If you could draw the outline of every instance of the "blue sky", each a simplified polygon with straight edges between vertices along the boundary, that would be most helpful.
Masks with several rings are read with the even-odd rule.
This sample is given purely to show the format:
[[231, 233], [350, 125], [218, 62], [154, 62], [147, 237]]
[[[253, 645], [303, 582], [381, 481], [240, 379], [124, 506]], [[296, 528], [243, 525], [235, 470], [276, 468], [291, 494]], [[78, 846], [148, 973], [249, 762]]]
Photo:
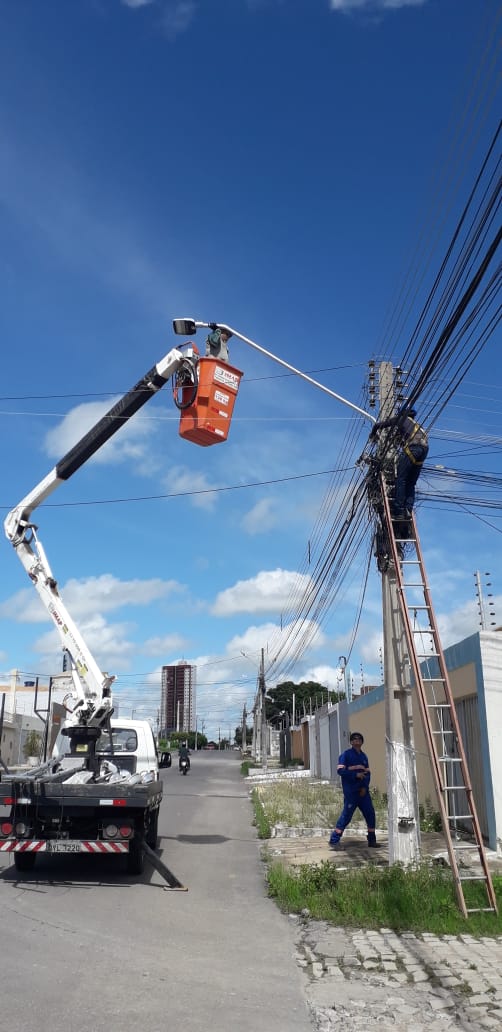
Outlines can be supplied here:
[[[177, 343], [170, 322], [177, 315], [224, 322], [358, 404], [371, 358], [379, 360], [393, 342], [396, 362], [408, 343], [406, 332], [391, 342], [387, 322], [425, 226], [429, 226], [415, 311], [433, 280], [496, 125], [500, 104], [491, 63], [497, 4], [479, 0], [50, 0], [0, 1], [0, 237], [2, 364], [0, 456], [4, 515], [44, 476], [91, 423]], [[261, 647], [267, 656], [292, 589], [352, 417], [350, 411], [234, 339], [230, 358], [244, 373], [228, 444], [204, 450], [181, 440], [169, 386], [37, 512], [38, 529], [66, 603], [103, 669], [116, 674], [120, 713], [156, 717], [160, 697], [159, 668], [183, 658], [198, 665], [198, 725], [211, 735], [227, 735], [253, 700]], [[419, 507], [419, 525], [445, 645], [478, 628], [473, 572], [490, 571], [494, 594], [501, 596], [500, 520], [425, 501]], [[494, 335], [433, 428], [428, 462], [500, 474], [500, 341]], [[61, 655], [57, 637], [8, 542], [0, 548], [0, 667], [45, 675], [60, 671]], [[345, 591], [291, 677], [340, 686], [339, 655], [347, 655], [363, 573], [355, 563]], [[349, 663], [355, 685], [380, 681], [381, 614], [379, 577], [372, 565], [360, 630]], [[478, 83], [487, 85], [470, 129], [463, 116]], [[369, 426], [361, 418], [355, 431], [362, 450]], [[447, 185], [438, 209], [439, 180]]]

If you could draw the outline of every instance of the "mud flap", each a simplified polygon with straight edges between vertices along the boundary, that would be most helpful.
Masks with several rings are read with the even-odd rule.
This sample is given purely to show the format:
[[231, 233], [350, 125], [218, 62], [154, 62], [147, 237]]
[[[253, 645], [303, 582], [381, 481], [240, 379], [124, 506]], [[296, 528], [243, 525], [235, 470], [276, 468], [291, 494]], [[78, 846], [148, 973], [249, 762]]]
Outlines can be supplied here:
[[189, 891], [187, 887], [183, 886], [177, 878], [169, 869], [157, 855], [153, 849], [144, 840], [144, 849], [145, 855], [149, 860], [152, 865], [161, 875], [167, 883], [166, 890]]

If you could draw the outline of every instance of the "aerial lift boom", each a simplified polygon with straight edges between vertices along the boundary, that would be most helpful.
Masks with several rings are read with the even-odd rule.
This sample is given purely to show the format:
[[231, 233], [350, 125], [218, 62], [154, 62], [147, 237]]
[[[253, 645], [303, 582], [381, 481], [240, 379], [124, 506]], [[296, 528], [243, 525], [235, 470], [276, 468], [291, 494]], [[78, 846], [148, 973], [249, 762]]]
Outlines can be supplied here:
[[187, 384], [194, 379], [196, 360], [193, 350], [189, 348], [184, 353], [174, 348], [152, 368], [76, 443], [41, 482], [27, 494], [7, 516], [4, 523], [6, 535], [9, 539], [57, 629], [63, 646], [70, 656], [74, 704], [67, 723], [71, 727], [99, 728], [107, 723], [113, 709], [111, 687], [114, 678], [102, 672], [61, 598], [57, 583], [31, 517], [34, 510], [46, 500], [62, 483], [66, 481], [87, 461], [144, 405], [175, 375]]

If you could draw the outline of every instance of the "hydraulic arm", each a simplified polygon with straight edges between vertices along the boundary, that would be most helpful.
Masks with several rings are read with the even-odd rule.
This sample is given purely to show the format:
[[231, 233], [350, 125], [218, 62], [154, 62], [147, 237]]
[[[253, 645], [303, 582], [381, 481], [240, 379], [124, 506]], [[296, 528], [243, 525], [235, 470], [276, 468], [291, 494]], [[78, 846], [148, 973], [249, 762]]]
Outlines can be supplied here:
[[107, 722], [113, 709], [111, 687], [114, 678], [102, 672], [67, 609], [59, 593], [57, 583], [31, 517], [34, 510], [86, 462], [144, 405], [161, 389], [172, 376], [195, 377], [195, 360], [191, 349], [183, 353], [177, 349], [172, 349], [87, 432], [56, 465], [46, 477], [9, 512], [4, 523], [5, 531], [17, 554], [57, 629], [63, 646], [70, 655], [74, 705], [68, 724], [78, 727], [99, 728]]

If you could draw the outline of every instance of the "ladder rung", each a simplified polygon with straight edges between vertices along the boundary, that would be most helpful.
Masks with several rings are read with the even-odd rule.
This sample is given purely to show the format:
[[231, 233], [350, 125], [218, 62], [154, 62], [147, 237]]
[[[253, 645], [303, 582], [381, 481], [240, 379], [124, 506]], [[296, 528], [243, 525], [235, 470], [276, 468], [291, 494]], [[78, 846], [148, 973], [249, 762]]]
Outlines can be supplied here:
[[480, 875], [471, 875], [465, 876], [459, 875], [460, 882], [469, 881], [486, 881], [486, 876], [482, 874]]
[[416, 605], [410, 602], [408, 605], [408, 609], [410, 610], [417, 611], [428, 611], [432, 608], [431, 607], [427, 605]]
[[451, 709], [451, 704], [449, 703], [428, 703], [426, 708], [433, 709]]
[[418, 659], [426, 660], [427, 659], [436, 658], [440, 658], [438, 653], [431, 652], [429, 653], [420, 653], [416, 653]]
[[[460, 757], [452, 757], [442, 755], [444, 756], [438, 756], [438, 761], [444, 763], [461, 763], [462, 761]], [[453, 789], [459, 786], [449, 786]]]
[[447, 819], [450, 821], [468, 820], [472, 820], [474, 819], [473, 815], [469, 813], [470, 814], [457, 814], [447, 815]]
[[424, 683], [438, 683], [440, 682], [445, 683], [445, 679], [441, 677], [429, 678], [422, 677], [423, 684]]
[[492, 913], [496, 913], [496, 909], [493, 907], [487, 907], [483, 908], [466, 908], [466, 912], [469, 913], [478, 913], [483, 912]]

